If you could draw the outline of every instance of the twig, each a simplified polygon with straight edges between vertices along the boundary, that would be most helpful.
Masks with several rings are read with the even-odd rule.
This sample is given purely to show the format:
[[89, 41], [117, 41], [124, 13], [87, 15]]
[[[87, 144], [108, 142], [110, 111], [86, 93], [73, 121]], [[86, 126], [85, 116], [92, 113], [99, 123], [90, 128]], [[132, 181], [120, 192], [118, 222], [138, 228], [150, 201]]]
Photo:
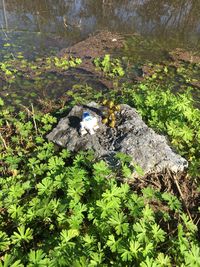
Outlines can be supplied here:
[[1, 28], [3, 33], [4, 33], [6, 40], [8, 40], [9, 39], [7, 34], [4, 29], [2, 24], [1, 23]]
[[5, 0], [2, 0], [3, 8], [3, 12], [5, 23], [6, 29], [8, 29], [8, 25], [7, 14], [6, 9]]
[[35, 129], [36, 133], [37, 135], [38, 133], [37, 124], [36, 123], [34, 110], [33, 105], [31, 102], [32, 111], [32, 115]]
[[[42, 32], [38, 31], [34, 31], [20, 30], [16, 28], [10, 28], [8, 29], [10, 34], [10, 32], [13, 32], [18, 33], [22, 33], [27, 34], [27, 35], [31, 33], [32, 34], [39, 34]], [[7, 35], [5, 34], [6, 28], [3, 27], [1, 23], [1, 28], [4, 34]]]
[[177, 188], [182, 199], [184, 205], [187, 213], [192, 222], [193, 222], [193, 220], [191, 215], [189, 211], [185, 202], [184, 197], [183, 195], [180, 187], [176, 176], [173, 177]]
[[63, 17], [63, 23], [66, 28], [68, 28], [69, 25], [66, 23], [66, 19], [64, 15]]
[[21, 106], [27, 111], [28, 115], [28, 117], [32, 115], [33, 115], [32, 111], [30, 111], [27, 107], [22, 104], [18, 104]]
[[36, 134], [38, 134], [38, 130], [35, 118], [34, 108], [32, 102], [31, 105], [32, 111], [31, 111], [25, 106], [21, 104], [18, 104], [21, 106], [27, 111], [28, 115], [28, 116], [32, 116], [35, 130], [36, 132]]
[[197, 226], [199, 224], [200, 218], [198, 218], [196, 224]]
[[1, 133], [0, 132], [0, 137], [6, 150], [8, 149], [7, 144], [6, 146], [6, 142]]

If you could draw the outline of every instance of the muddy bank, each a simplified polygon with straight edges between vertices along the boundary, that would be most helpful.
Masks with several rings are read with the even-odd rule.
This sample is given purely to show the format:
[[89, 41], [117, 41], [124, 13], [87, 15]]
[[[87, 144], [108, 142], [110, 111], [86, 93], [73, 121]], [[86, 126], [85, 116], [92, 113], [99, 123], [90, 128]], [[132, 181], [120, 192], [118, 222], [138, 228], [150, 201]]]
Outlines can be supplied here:
[[134, 73], [130, 75], [132, 78], [132, 82], [136, 81], [141, 82], [146, 80], [144, 79], [148, 79], [156, 81], [161, 85], [165, 84], [165, 85], [170, 87], [175, 92], [181, 92], [185, 91], [189, 87], [193, 89], [192, 93], [194, 97], [198, 102], [200, 98], [199, 94], [200, 84], [200, 79], [199, 75], [200, 71], [200, 56], [192, 52], [179, 49], [174, 50], [167, 53], [166, 60], [153, 64], [151, 62], [145, 63], [140, 65], [139, 70], [134, 76]]
[[[2, 64], [6, 66], [6, 70], [0, 73], [0, 79], [7, 81], [11, 79], [14, 80], [18, 75], [26, 79], [33, 80], [38, 77], [43, 77], [45, 73], [54, 73], [57, 75], [61, 75], [67, 78], [69, 84], [68, 88], [72, 88], [73, 84], [82, 83], [87, 84], [92, 87], [106, 90], [114, 87], [112, 79], [107, 75], [95, 67], [93, 60], [96, 58], [102, 58], [107, 54], [118, 55], [122, 50], [126, 42], [123, 36], [117, 33], [112, 33], [108, 31], [102, 31], [90, 36], [84, 40], [73, 45], [67, 48], [62, 49], [57, 55], [58, 58], [62, 60], [74, 58], [80, 58], [83, 62], [74, 68], [64, 68], [56, 67], [52, 56], [46, 59], [44, 58], [39, 58], [35, 61], [31, 62], [24, 60], [12, 59]], [[155, 76], [154, 74], [159, 72], [162, 75], [167, 73], [165, 70], [163, 74], [160, 70], [166, 67], [172, 67], [176, 70], [182, 68], [184, 63], [191, 66], [195, 65], [196, 68], [200, 68], [200, 56], [191, 52], [180, 49], [175, 49], [174, 51], [168, 52], [165, 61], [154, 64], [142, 62], [124, 62], [124, 69], [126, 73], [124, 81], [136, 82], [141, 81], [147, 77]], [[188, 85], [194, 86], [200, 89], [200, 82], [198, 77], [194, 79], [187, 79]], [[181, 73], [175, 73], [174, 77], [171, 76], [170, 79], [179, 80], [176, 76], [180, 77]], [[133, 69], [139, 67], [139, 71], [134, 73]], [[9, 73], [6, 77], [4, 72]], [[191, 68], [189, 76], [193, 71]]]
[[180, 61], [191, 63], [198, 64], [200, 63], [200, 56], [196, 54], [189, 51], [186, 51], [182, 49], [178, 48], [170, 52], [169, 53], [170, 58], [175, 62]]
[[[74, 90], [74, 86], [81, 85], [86, 85], [91, 88], [100, 92], [106, 93], [113, 89], [119, 89], [124, 82], [128, 82], [136, 84], [144, 81], [144, 83], [149, 79], [161, 85], [170, 88], [175, 92], [179, 91], [184, 92], [189, 87], [193, 88], [193, 94], [197, 104], [200, 100], [199, 92], [200, 84], [199, 74], [200, 72], [200, 58], [197, 54], [179, 49], [169, 52], [166, 51], [166, 60], [161, 60], [156, 63], [145, 61], [137, 62], [128, 58], [123, 58], [120, 62], [125, 74], [123, 77], [114, 76], [114, 79], [94, 65], [94, 58], [102, 58], [107, 54], [111, 54], [111, 61], [123, 55], [123, 50], [127, 43], [124, 37], [117, 33], [113, 33], [106, 31], [100, 31], [82, 41], [62, 50], [55, 56], [50, 56], [46, 58], [38, 58], [34, 61], [30, 61], [24, 58], [23, 55], [18, 55], [22, 58], [12, 58], [2, 62], [0, 76], [1, 85], [6, 88], [1, 94], [4, 98], [4, 94], [8, 98], [13, 92], [20, 96], [20, 101], [26, 104], [23, 100], [27, 95], [26, 88], [31, 89], [35, 94], [37, 99], [32, 99], [37, 106], [38, 99], [59, 99], [63, 96], [66, 96], [66, 91]], [[83, 62], [73, 67], [69, 66], [65, 67], [68, 64], [66, 59], [72, 59], [80, 58]], [[34, 87], [28, 85], [27, 86], [26, 81], [34, 83]], [[12, 88], [8, 85], [12, 83]], [[136, 49], [134, 53], [138, 52]], [[23, 89], [21, 90], [21, 84]]]
[[[113, 54], [117, 51], [122, 50], [124, 46], [126, 41], [121, 35], [117, 33], [112, 33], [107, 31], [103, 31], [96, 34], [97, 35], [90, 36], [86, 39], [68, 48], [64, 49], [60, 51], [59, 56], [69, 58], [70, 56], [79, 57], [81, 58], [83, 62], [80, 66], [82, 73], [87, 73], [96, 80], [99, 80], [103, 87], [113, 88], [113, 82], [101, 72], [96, 69], [93, 63], [94, 58], [98, 57], [102, 57], [106, 54]], [[174, 68], [174, 75], [173, 79], [179, 81], [182, 80], [178, 78], [183, 74], [178, 71], [185, 65], [190, 65], [192, 70], [193, 66], [197, 69], [200, 65], [200, 55], [191, 51], [188, 51], [178, 48], [172, 51], [166, 52], [166, 60], [157, 64], [149, 64], [143, 63], [139, 72], [135, 75], [131, 72], [128, 78], [126, 74], [126, 81], [141, 81], [147, 77], [150, 77], [159, 72], [162, 74], [160, 70], [165, 68], [164, 75], [167, 74], [166, 67], [170, 67]], [[200, 81], [198, 77], [195, 77], [195, 79], [187, 79], [186, 78], [187, 82], [181, 81], [180, 84], [184, 84], [189, 86], [193, 86], [200, 89]], [[136, 61], [131, 64], [138, 64]], [[127, 68], [127, 72], [129, 71]]]
[[91, 79], [99, 80], [99, 82], [103, 87], [112, 88], [113, 84], [111, 80], [104, 76], [102, 72], [97, 70], [93, 62], [94, 59], [98, 57], [102, 57], [106, 54], [112, 54], [121, 49], [122, 49], [125, 43], [123, 36], [117, 33], [112, 33], [108, 31], [102, 31], [98, 33], [90, 36], [84, 40], [68, 48], [63, 49], [59, 52], [58, 56], [66, 58], [77, 57], [82, 59], [82, 63], [79, 67], [79, 71], [83, 74], [84, 73], [90, 76]]
[[102, 31], [94, 35], [90, 36], [86, 39], [68, 48], [62, 49], [59, 54], [59, 56], [64, 57], [72, 56], [81, 58], [84, 60], [83, 65], [83, 66], [87, 65], [87, 63], [96, 57], [100, 57], [105, 55], [107, 53], [113, 53], [113, 51], [117, 49], [121, 49], [123, 46], [125, 41], [123, 37], [120, 34], [116, 33], [112, 33], [108, 31]]

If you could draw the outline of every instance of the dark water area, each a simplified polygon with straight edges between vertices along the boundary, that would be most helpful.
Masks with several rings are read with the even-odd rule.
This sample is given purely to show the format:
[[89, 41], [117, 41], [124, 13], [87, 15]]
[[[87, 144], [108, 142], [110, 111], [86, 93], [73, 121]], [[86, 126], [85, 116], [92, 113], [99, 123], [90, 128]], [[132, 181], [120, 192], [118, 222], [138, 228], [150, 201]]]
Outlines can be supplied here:
[[[200, 51], [200, 0], [108, 0], [36, 0], [32, 1], [22, 0], [0, 0], [0, 58], [15, 56], [18, 52], [22, 52], [25, 57], [29, 59], [55, 54], [63, 48], [70, 46], [84, 39], [98, 31], [105, 30], [113, 31], [123, 34], [128, 40], [125, 54], [140, 62], [145, 60], [158, 61], [163, 59], [166, 51], [179, 47], [198, 52]], [[55, 96], [59, 96], [68, 89], [64, 77], [55, 76], [44, 78], [42, 83], [38, 85], [31, 82], [16, 80], [14, 84], [8, 85], [2, 82], [1, 87], [0, 96], [7, 96], [10, 102], [20, 96], [26, 101], [35, 95], [40, 94], [40, 97]], [[139, 37], [132, 37], [135, 33], [139, 34], [143, 39]], [[53, 87], [57, 94], [51, 93]], [[38, 87], [36, 91], [30, 88], [34, 88]]]
[[[155, 39], [160, 45], [168, 47], [186, 47], [192, 49], [199, 49], [200, 45], [200, 0], [189, 0], [161, 0], [157, 1], [153, 0], [81, 0], [36, 0], [32, 1], [22, 0], [0, 0], [0, 11], [1, 45], [7, 38], [22, 47], [21, 50], [43, 54], [48, 49], [58, 49], [66, 47], [79, 41], [98, 30], [105, 29], [119, 32], [125, 34], [139, 33], [146, 38], [151, 40]], [[32, 51], [28, 50], [32, 48]]]

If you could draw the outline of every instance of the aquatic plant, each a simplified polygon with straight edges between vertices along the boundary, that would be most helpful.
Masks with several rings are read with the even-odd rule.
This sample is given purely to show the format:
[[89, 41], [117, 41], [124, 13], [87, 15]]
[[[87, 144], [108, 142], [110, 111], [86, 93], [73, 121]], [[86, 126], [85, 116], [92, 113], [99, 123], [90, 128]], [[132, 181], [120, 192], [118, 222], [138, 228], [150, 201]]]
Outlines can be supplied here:
[[102, 58], [95, 58], [94, 60], [94, 64], [97, 68], [98, 69], [104, 72], [107, 76], [112, 78], [117, 77], [122, 77], [126, 74], [125, 73], [123, 69], [122, 64], [120, 60], [115, 58], [110, 58], [112, 57], [108, 54], [107, 54]]
[[38, 58], [34, 61], [29, 61], [25, 59], [23, 55], [18, 53], [18, 54], [17, 58], [10, 58], [0, 62], [0, 77], [7, 82], [12, 83], [14, 82], [16, 77], [20, 76], [26, 79], [37, 80], [38, 78], [46, 73], [54, 72], [58, 72], [59, 73], [68, 70], [69, 68], [73, 68], [76, 67], [82, 63], [82, 59], [78, 58], [69, 57], [69, 59], [64, 58], [55, 56], [53, 56], [45, 58]]

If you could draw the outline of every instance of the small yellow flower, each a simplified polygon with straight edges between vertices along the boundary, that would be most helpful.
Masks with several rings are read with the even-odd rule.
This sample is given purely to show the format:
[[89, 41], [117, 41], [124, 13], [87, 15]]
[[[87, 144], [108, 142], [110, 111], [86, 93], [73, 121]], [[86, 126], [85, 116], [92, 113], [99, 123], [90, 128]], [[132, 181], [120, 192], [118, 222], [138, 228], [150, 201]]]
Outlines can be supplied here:
[[114, 128], [116, 124], [116, 121], [114, 120], [112, 120], [109, 125], [111, 128]]
[[108, 120], [109, 119], [106, 118], [102, 119], [102, 123], [105, 124], [109, 123], [108, 122]]
[[113, 101], [109, 101], [108, 106], [111, 110], [112, 109], [114, 105], [114, 102]]
[[116, 105], [115, 108], [116, 111], [120, 111], [121, 109], [120, 105]]

